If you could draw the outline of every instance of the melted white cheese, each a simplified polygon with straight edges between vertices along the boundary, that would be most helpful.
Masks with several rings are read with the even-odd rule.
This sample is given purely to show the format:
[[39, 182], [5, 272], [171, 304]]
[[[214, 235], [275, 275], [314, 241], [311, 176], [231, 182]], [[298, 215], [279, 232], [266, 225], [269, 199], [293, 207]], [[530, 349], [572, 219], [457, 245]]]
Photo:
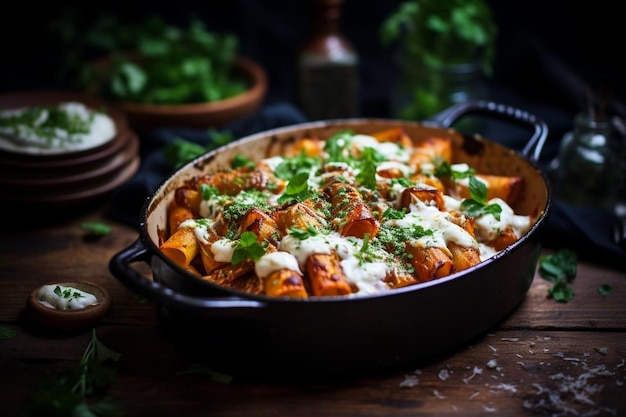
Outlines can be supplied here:
[[[61, 310], [78, 310], [83, 309], [89, 306], [98, 304], [97, 298], [92, 294], [76, 288], [53, 284], [42, 286], [37, 293], [37, 300], [46, 307]], [[54, 292], [56, 288], [60, 295]]]
[[283, 269], [287, 269], [295, 271], [302, 274], [298, 264], [296, 257], [289, 253], [284, 251], [275, 251], [264, 255], [255, 262], [255, 272], [260, 278], [264, 278], [268, 276], [272, 273]]
[[491, 214], [485, 214], [475, 219], [475, 231], [477, 238], [483, 241], [490, 241], [496, 238], [500, 232], [508, 227], [512, 228], [518, 238], [528, 231], [531, 226], [531, 221], [529, 216], [516, 215], [511, 207], [504, 201], [498, 198], [495, 198], [488, 201], [488, 204], [497, 204], [502, 208], [500, 216], [500, 220], [498, 220]]

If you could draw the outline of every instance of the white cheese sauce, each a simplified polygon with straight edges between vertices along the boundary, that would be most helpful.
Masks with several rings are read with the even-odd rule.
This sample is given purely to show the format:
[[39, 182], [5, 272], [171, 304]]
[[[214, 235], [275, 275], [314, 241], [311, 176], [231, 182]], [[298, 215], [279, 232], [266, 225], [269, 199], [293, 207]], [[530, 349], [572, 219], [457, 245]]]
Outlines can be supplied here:
[[37, 300], [46, 307], [61, 310], [80, 310], [90, 306], [98, 304], [97, 298], [92, 294], [73, 287], [68, 287], [54, 284], [42, 286], [37, 293]]
[[531, 228], [531, 220], [529, 216], [516, 215], [511, 207], [504, 201], [498, 198], [490, 199], [487, 204], [496, 204], [501, 207], [500, 220], [498, 220], [491, 214], [487, 214], [476, 218], [475, 223], [475, 231], [477, 238], [483, 241], [490, 241], [496, 238], [501, 231], [511, 227], [518, 239]]
[[286, 269], [295, 271], [302, 275], [298, 262], [295, 256], [285, 251], [276, 251], [263, 255], [260, 259], [255, 262], [255, 272], [260, 278], [264, 278], [277, 271]]
[[[31, 124], [0, 124], [0, 149], [16, 153], [44, 155], [68, 153], [85, 150], [99, 146], [113, 139], [117, 134], [115, 122], [111, 117], [101, 112], [95, 112], [80, 102], [65, 102], [57, 105], [58, 109], [62, 110], [72, 117], [85, 122], [89, 122], [89, 133], [71, 133], [61, 126], [53, 128], [49, 135], [42, 135], [41, 126], [48, 121], [49, 113], [47, 109], [41, 112], [40, 117]], [[23, 108], [0, 111], [0, 121], [22, 114], [29, 110], [35, 109], [37, 107]]]

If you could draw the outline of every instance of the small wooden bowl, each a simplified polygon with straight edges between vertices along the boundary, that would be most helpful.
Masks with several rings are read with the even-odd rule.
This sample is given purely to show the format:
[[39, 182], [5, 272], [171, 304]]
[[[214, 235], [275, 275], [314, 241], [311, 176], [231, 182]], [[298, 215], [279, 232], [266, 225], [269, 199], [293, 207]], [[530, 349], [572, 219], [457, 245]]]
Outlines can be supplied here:
[[103, 287], [93, 283], [84, 281], [78, 281], [74, 282], [52, 282], [43, 285], [58, 285], [68, 287], [72, 287], [93, 294], [98, 301], [98, 304], [89, 306], [83, 309], [77, 310], [59, 310], [45, 306], [38, 300], [37, 295], [41, 286], [34, 289], [27, 298], [26, 307], [26, 311], [30, 320], [40, 326], [51, 329], [65, 331], [73, 331], [82, 330], [95, 325], [98, 322], [107, 314], [111, 307], [112, 301], [109, 292]]
[[[112, 103], [125, 114], [131, 127], [139, 133], [145, 133], [157, 128], [166, 127], [182, 127], [198, 129], [217, 128], [222, 127], [238, 119], [251, 114], [257, 110], [265, 98], [268, 87], [267, 75], [263, 68], [253, 60], [240, 56], [234, 61], [234, 71], [242, 76], [249, 82], [250, 88], [236, 96], [213, 102], [171, 105], [156, 105], [127, 102]], [[95, 67], [105, 68], [108, 60], [104, 59], [93, 63]]]

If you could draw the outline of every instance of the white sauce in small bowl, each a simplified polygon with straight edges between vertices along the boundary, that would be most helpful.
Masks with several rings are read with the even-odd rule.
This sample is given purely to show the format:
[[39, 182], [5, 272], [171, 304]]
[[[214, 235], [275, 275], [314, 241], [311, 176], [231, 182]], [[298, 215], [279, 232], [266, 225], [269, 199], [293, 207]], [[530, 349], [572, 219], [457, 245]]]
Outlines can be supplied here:
[[55, 284], [41, 286], [37, 293], [37, 300], [43, 305], [49, 308], [60, 310], [81, 310], [90, 306], [98, 304], [97, 298], [92, 294], [73, 287], [62, 286]]
[[[97, 147], [113, 139], [117, 134], [117, 129], [114, 120], [105, 113], [92, 110], [82, 103], [70, 101], [53, 106], [39, 106], [25, 107], [0, 111], [0, 150], [23, 154], [38, 155], [54, 155], [81, 151]], [[64, 112], [77, 120], [88, 124], [88, 131], [84, 133], [70, 132], [62, 126], [55, 126], [47, 131], [45, 135], [41, 133], [44, 123], [50, 123], [48, 108], [55, 108]], [[38, 119], [29, 124], [12, 123], [8, 125], [4, 121], [29, 111], [43, 109]]]

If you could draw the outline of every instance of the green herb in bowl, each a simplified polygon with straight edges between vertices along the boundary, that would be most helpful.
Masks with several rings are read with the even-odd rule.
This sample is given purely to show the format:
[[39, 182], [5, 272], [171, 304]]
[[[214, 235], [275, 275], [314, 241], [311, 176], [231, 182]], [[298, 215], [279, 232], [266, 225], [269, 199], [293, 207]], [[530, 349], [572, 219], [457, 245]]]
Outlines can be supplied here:
[[200, 20], [194, 20], [185, 28], [168, 24], [158, 17], [153, 17], [137, 25], [121, 25], [111, 22], [106, 25], [96, 25], [88, 37], [93, 45], [106, 45], [109, 50], [105, 57], [83, 68], [81, 78], [83, 85], [88, 86], [99, 96], [117, 102], [128, 102], [159, 105], [171, 105], [219, 101], [242, 93], [249, 87], [247, 80], [233, 71], [239, 41], [235, 35], [210, 32]]

